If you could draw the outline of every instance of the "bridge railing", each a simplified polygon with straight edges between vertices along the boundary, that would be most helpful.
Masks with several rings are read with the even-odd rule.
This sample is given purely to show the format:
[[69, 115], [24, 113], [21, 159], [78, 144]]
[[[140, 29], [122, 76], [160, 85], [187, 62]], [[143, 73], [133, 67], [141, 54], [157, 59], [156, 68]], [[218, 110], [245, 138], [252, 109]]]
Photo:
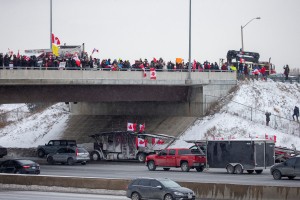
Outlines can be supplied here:
[[[76, 70], [95, 71], [143, 71], [143, 69], [139, 68], [120, 68], [116, 70], [112, 68], [108, 67], [109, 68], [103, 68], [99, 67], [95, 68], [85, 67], [84, 68], [80, 67], [26, 67], [17, 66], [13, 67], [0, 67], [0, 70]], [[202, 70], [196, 69], [192, 69], [191, 72], [230, 72], [234, 73], [235, 71], [230, 70], [226, 70], [208, 69], [200, 69]], [[163, 72], [161, 71], [168, 72], [188, 72], [189, 70], [185, 68], [183, 69], [154, 69], [158, 72]], [[150, 70], [151, 69], [147, 68], [144, 70], [149, 72]]]
[[[213, 101], [208, 101], [209, 98], [216, 100], [214, 101], [218, 100], [220, 104], [221, 104], [225, 107], [220, 108], [221, 112], [226, 110], [226, 112], [234, 116], [237, 116], [247, 120], [249, 120], [258, 124], [262, 125], [266, 125], [266, 120], [265, 111], [246, 105], [232, 100], [226, 97], [220, 97], [209, 95], [205, 95], [206, 102], [211, 102]], [[269, 125], [269, 127], [287, 134], [294, 135], [300, 137], [300, 123], [292, 119], [292, 112], [289, 117], [289, 118], [284, 117], [271, 113]], [[228, 107], [228, 103], [231, 103], [235, 105], [230, 108]], [[208, 111], [210, 109], [212, 105], [206, 105]]]

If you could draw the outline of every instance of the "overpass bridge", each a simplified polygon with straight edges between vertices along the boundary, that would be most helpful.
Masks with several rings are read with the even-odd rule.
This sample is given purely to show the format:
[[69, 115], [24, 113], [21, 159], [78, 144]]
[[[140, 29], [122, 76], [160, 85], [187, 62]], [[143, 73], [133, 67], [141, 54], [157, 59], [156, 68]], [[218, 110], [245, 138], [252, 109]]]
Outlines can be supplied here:
[[214, 100], [206, 97], [206, 95], [219, 96], [224, 96], [237, 84], [236, 73], [232, 72], [191, 72], [191, 80], [188, 80], [188, 72], [183, 72], [165, 71], [157, 72], [157, 76], [156, 80], [150, 80], [150, 76], [144, 77], [142, 71], [134, 71], [70, 70], [6, 70], [4, 69], [0, 71], [0, 104], [9, 103], [61, 102], [70, 102], [70, 106], [72, 114], [84, 115], [147, 116], [168, 116], [199, 117], [204, 115], [205, 111]]
[[188, 72], [157, 72], [157, 80], [150, 80], [148, 73], [145, 79], [142, 71], [100, 71], [78, 70], [0, 70], [0, 104], [9, 103], [24, 103], [47, 102], [53, 103], [60, 102], [69, 102], [71, 114], [67, 122], [67, 126], [62, 131], [62, 138], [69, 139], [74, 139], [81, 143], [90, 142], [88, 135], [111, 130], [125, 130], [127, 121], [142, 123], [146, 123], [146, 131], [152, 133], [162, 133], [170, 135], [177, 136], [182, 133], [187, 129], [200, 117], [204, 115], [205, 111], [216, 99], [211, 99], [205, 95], [220, 96], [226, 95], [231, 88], [235, 86], [237, 82], [235, 73], [229, 72], [193, 72], [191, 75], [191, 81], [187, 81], [188, 76]]

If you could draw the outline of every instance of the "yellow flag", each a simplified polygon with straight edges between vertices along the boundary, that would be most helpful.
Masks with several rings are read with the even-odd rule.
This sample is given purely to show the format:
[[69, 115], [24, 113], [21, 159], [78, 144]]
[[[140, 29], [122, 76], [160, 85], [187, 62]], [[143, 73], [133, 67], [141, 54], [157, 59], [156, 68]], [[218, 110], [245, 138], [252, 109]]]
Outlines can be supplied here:
[[52, 46], [52, 52], [55, 56], [59, 56], [59, 46], [58, 46], [53, 43]]

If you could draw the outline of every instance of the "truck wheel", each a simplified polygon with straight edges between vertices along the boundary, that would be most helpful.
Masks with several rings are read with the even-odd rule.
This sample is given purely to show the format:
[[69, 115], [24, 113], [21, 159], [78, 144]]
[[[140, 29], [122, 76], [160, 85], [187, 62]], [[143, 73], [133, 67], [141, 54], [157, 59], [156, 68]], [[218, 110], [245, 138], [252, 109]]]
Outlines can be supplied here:
[[40, 151], [39, 149], [37, 153], [38, 157], [43, 158], [45, 156], [45, 152], [44, 151], [40, 149]]
[[100, 156], [98, 152], [94, 151], [91, 153], [91, 160], [96, 161], [100, 160]]
[[251, 174], [255, 171], [253, 170], [247, 170], [248, 175], [249, 174]]
[[293, 180], [296, 176], [288, 176], [289, 181], [290, 180]]
[[53, 157], [49, 156], [47, 159], [48, 164], [52, 164], [50, 165], [54, 164], [54, 162]]
[[264, 170], [255, 170], [256, 174], [261, 174], [263, 171]]
[[243, 173], [243, 169], [241, 165], [239, 164], [237, 165], [236, 165], [234, 169], [234, 173], [238, 174], [242, 174]]
[[280, 171], [278, 170], [274, 170], [272, 174], [274, 179], [276, 180], [280, 180], [282, 176]]
[[169, 168], [163, 168], [164, 171], [169, 171], [171, 169]]
[[201, 167], [196, 167], [197, 172], [203, 172], [204, 168], [205, 167], [199, 166]]
[[146, 156], [144, 153], [138, 153], [137, 156], [138, 161], [141, 162], [145, 162]]
[[156, 167], [154, 161], [152, 161], [152, 160], [148, 162], [148, 167], [149, 171], [155, 171], [156, 169]]
[[181, 165], [181, 170], [185, 172], [189, 172], [190, 168], [188, 164], [188, 162], [182, 162]]
[[233, 174], [234, 172], [234, 167], [230, 164], [228, 165], [227, 165], [226, 169], [228, 174]]

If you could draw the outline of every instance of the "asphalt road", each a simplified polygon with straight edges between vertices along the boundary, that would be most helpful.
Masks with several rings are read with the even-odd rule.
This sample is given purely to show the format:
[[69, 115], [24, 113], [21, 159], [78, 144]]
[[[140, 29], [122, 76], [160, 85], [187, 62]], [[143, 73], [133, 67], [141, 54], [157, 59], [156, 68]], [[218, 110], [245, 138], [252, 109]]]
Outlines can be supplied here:
[[0, 189], [0, 200], [30, 200], [34, 199], [41, 200], [41, 199], [46, 200], [85, 200], [83, 199], [90, 200], [130, 200], [124, 196], [105, 195], [93, 194], [87, 194], [67, 193], [48, 192], [28, 191], [1, 191]]
[[268, 169], [264, 170], [262, 174], [255, 174], [257, 173], [249, 174], [246, 173], [242, 174], [227, 174], [226, 169], [210, 169], [203, 172], [197, 172], [196, 170], [192, 170], [189, 172], [182, 172], [180, 168], [173, 168], [169, 171], [165, 171], [161, 168], [159, 168], [155, 171], [149, 171], [145, 165], [140, 163], [128, 163], [106, 162], [102, 162], [98, 163], [93, 163], [85, 165], [80, 165], [80, 164], [71, 166], [65, 165], [41, 165], [41, 175], [67, 176], [86, 177], [112, 178], [129, 179], [140, 177], [162, 178], [163, 177], [172, 179], [176, 181], [201, 182], [206, 183], [220, 183], [249, 185], [292, 186], [300, 187], [300, 177], [297, 177], [293, 180], [288, 180], [287, 178], [283, 178], [283, 180], [274, 180]]

